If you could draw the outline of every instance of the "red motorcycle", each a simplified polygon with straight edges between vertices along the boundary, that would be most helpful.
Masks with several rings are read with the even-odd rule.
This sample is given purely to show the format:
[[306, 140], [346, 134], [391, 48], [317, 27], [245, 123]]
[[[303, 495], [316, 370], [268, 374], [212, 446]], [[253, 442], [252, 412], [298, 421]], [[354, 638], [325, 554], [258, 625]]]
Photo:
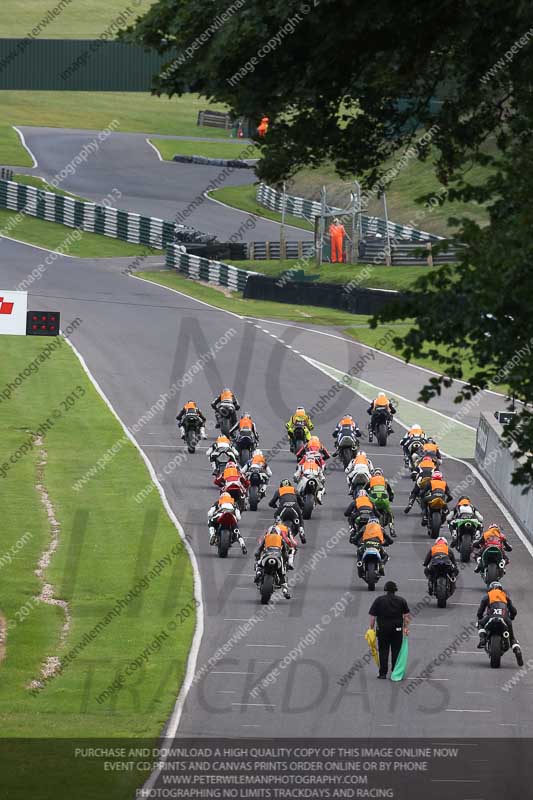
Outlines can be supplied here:
[[218, 555], [221, 559], [227, 557], [228, 552], [232, 544], [238, 541], [238, 521], [234, 513], [229, 510], [224, 510], [216, 520], [216, 536], [215, 543], [218, 549]]

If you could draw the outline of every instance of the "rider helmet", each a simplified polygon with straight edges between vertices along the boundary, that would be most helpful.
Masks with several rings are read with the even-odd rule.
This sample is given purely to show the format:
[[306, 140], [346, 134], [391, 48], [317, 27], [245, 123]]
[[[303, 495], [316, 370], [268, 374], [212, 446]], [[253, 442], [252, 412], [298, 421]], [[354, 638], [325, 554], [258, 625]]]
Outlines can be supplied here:
[[254, 450], [252, 455], [255, 456], [263, 456], [263, 454], [262, 450], [258, 449]]
[[383, 470], [380, 468], [376, 468], [375, 470], [374, 468], [372, 475], [375, 476], [383, 476]]
[[364, 489], [360, 489], [357, 493], [356, 497], [358, 498], [361, 497], [367, 497], [369, 496], [367, 491]]
[[442, 543], [448, 545], [448, 542], [445, 536], [440, 536], [436, 539], [435, 544]]
[[227, 492], [223, 492], [220, 496], [218, 501], [220, 506], [224, 504], [228, 504], [229, 503], [234, 505], [235, 501], [233, 497], [228, 493]]
[[503, 588], [502, 584], [498, 581], [494, 581], [490, 583], [488, 589], [491, 590], [498, 589], [502, 590]]
[[288, 487], [291, 486], [291, 481], [288, 479], [283, 479], [280, 483], [280, 488], [284, 487]]
[[295, 413], [304, 415], [306, 412], [305, 413], [305, 408], [302, 406], [297, 406], [296, 409]]
[[440, 480], [444, 479], [442, 473], [438, 470], [434, 470], [432, 474], [433, 479]]

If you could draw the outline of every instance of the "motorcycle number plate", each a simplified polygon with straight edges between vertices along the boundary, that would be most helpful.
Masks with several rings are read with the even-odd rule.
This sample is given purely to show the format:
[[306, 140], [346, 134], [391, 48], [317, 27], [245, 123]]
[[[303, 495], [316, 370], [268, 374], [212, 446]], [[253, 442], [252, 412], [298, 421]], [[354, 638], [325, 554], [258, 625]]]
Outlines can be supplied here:
[[502, 616], [503, 614], [503, 609], [494, 609], [493, 612], [494, 615], [497, 616]]

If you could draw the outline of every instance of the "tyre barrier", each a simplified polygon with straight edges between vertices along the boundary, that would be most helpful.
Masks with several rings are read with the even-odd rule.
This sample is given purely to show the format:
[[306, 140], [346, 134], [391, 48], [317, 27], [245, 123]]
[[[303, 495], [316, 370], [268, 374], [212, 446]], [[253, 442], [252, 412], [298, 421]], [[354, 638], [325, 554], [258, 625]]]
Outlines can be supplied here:
[[240, 269], [234, 266], [189, 253], [177, 246], [168, 246], [166, 264], [168, 268], [174, 269], [192, 279], [201, 280], [220, 286], [226, 287], [235, 291], [244, 291], [250, 277], [256, 275], [256, 273]]
[[212, 158], [203, 156], [191, 155], [174, 155], [172, 160], [175, 162], [184, 163], [191, 163], [212, 166], [220, 166], [236, 168], [241, 168], [254, 169], [257, 163], [258, 159], [245, 160], [237, 159]]
[[399, 292], [361, 287], [350, 288], [341, 284], [333, 284], [313, 282], [293, 282], [252, 273], [248, 277], [244, 290], [244, 298], [251, 299], [267, 300], [284, 303], [332, 308], [349, 312], [355, 314], [374, 314], [393, 303], [405, 299], [406, 294]]
[[145, 216], [112, 207], [78, 200], [8, 180], [0, 180], [0, 207], [89, 232], [96, 233], [133, 243], [146, 245], [159, 250], [175, 242], [184, 243], [214, 244], [218, 241], [216, 236], [198, 231], [191, 227], [160, 219]]

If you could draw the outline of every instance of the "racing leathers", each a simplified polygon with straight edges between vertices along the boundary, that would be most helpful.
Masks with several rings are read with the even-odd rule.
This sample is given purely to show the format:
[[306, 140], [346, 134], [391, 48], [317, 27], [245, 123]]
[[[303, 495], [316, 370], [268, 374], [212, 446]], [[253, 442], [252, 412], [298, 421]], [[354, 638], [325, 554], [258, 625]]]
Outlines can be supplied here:
[[181, 438], [185, 439], [185, 428], [183, 423], [186, 416], [192, 416], [200, 421], [200, 435], [202, 439], [208, 438], [205, 429], [206, 418], [199, 408], [194, 402], [187, 402], [180, 411], [176, 417], [176, 420], [180, 429]]
[[[261, 556], [266, 550], [281, 555], [282, 565], [288, 564], [288, 547], [281, 533], [274, 525], [263, 537], [258, 548], [255, 553], [255, 584], [261, 583], [262, 577], [262, 569], [260, 563]], [[282, 566], [277, 575], [279, 584], [286, 599], [290, 599], [290, 594], [285, 570]]]
[[294, 534], [299, 533], [302, 543], [306, 542], [305, 534], [301, 519], [301, 512], [303, 508], [303, 502], [293, 486], [281, 486], [276, 491], [269, 502], [269, 507], [276, 509], [278, 518], [284, 522], [291, 522]]
[[489, 547], [499, 547], [506, 565], [509, 563], [509, 559], [505, 551], [512, 552], [512, 547], [507, 541], [506, 537], [497, 526], [490, 526], [487, 530], [475, 538], [473, 544], [473, 552], [477, 561], [477, 565], [473, 572], [480, 572], [482, 568], [482, 559], [483, 551]]
[[515, 652], [519, 648], [519, 644], [515, 637], [512, 622], [515, 618], [517, 614], [517, 610], [507, 592], [502, 588], [489, 589], [482, 599], [477, 612], [477, 616], [479, 632], [479, 639], [478, 648], [482, 648], [485, 646], [486, 636], [485, 626], [491, 617], [496, 614], [504, 618], [508, 628], [510, 637], [510, 644]]
[[212, 465], [212, 474], [215, 475], [218, 471], [217, 463], [218, 459], [223, 453], [228, 455], [228, 460], [238, 463], [239, 455], [237, 451], [226, 436], [219, 436], [215, 442], [207, 451], [206, 455], [207, 455]]

